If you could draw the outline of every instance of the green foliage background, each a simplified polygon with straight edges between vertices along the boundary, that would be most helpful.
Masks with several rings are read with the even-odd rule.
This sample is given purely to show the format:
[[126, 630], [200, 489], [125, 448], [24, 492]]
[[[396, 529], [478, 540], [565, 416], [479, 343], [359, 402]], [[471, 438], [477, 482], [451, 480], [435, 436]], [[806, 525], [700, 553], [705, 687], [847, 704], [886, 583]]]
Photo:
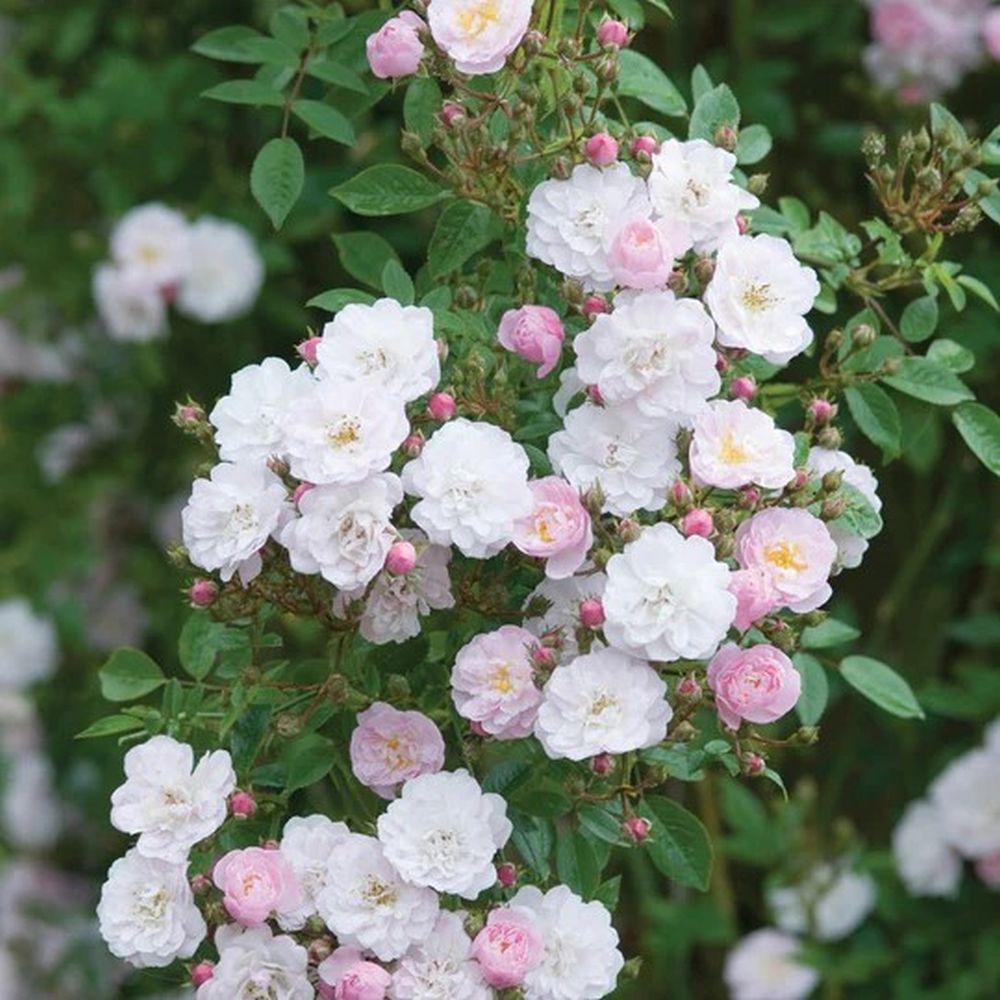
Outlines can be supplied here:
[[[230, 372], [269, 353], [289, 357], [295, 343], [327, 316], [304, 303], [324, 289], [358, 284], [341, 262], [336, 241], [363, 230], [377, 232], [415, 271], [438, 213], [375, 221], [353, 217], [325, 192], [371, 163], [397, 158], [401, 97], [379, 103], [342, 93], [358, 137], [351, 146], [302, 138], [308, 166], [303, 196], [277, 236], [249, 194], [249, 166], [258, 149], [279, 130], [280, 109], [256, 110], [204, 100], [201, 92], [231, 77], [226, 66], [190, 52], [193, 42], [215, 27], [239, 22], [265, 27], [276, 2], [48, 0], [43, 4], [0, 0], [19, 34], [0, 57], [0, 260], [25, 267], [24, 285], [0, 294], [0, 311], [41, 341], [75, 327], [90, 349], [81, 380], [65, 386], [26, 385], [0, 395], [0, 596], [24, 593], [56, 612], [65, 652], [59, 680], [41, 692], [41, 707], [64, 795], [79, 806], [78, 832], [59, 849], [59, 864], [100, 878], [123, 844], [106, 823], [106, 795], [117, 782], [121, 754], [113, 741], [76, 743], [73, 736], [104, 712], [95, 675], [101, 656], [87, 645], [85, 593], [100, 568], [138, 585], [150, 620], [143, 645], [160, 663], [175, 663], [176, 638], [188, 613], [178, 594], [184, 578], [166, 562], [152, 526], [156, 509], [188, 486], [201, 458], [168, 421], [174, 400], [188, 394], [207, 401], [225, 392]], [[951, 758], [977, 741], [982, 725], [1000, 713], [997, 481], [965, 448], [945, 416], [902, 401], [902, 457], [879, 471], [885, 526], [860, 569], [840, 577], [832, 612], [864, 635], [850, 650], [890, 661], [911, 682], [928, 714], [924, 723], [892, 719], [834, 685], [818, 745], [783, 755], [779, 763], [793, 801], [785, 807], [776, 788], [719, 781], [675, 790], [722, 840], [712, 892], [705, 895], [665, 882], [638, 853], [624, 867], [619, 919], [626, 953], [647, 955], [640, 977], [622, 997], [712, 998], [723, 995], [719, 974], [724, 950], [739, 934], [767, 923], [760, 886], [780, 868], [835, 845], [861, 844], [882, 888], [878, 913], [857, 936], [818, 958], [832, 972], [830, 997], [979, 1000], [1000, 994], [1000, 902], [968, 878], [956, 903], [916, 902], [902, 894], [886, 852], [889, 834], [902, 809]], [[923, 117], [873, 93], [858, 62], [866, 36], [864, 9], [848, 0], [675, 0], [674, 19], [637, 0], [617, 0], [619, 13], [650, 24], [638, 43], [684, 90], [696, 63], [733, 87], [747, 120], [768, 126], [776, 147], [763, 164], [775, 193], [793, 195], [854, 227], [874, 210], [858, 147], [866, 126], [897, 134]], [[255, 232], [269, 264], [265, 292], [251, 317], [215, 330], [175, 321], [169, 340], [141, 347], [118, 346], [91, 330], [90, 270], [104, 255], [111, 221], [132, 205], [152, 199], [237, 220]], [[34, 456], [41, 438], [65, 422], [84, 419], [98, 401], [114, 405], [123, 434], [90, 454], [83, 466], [60, 484], [45, 483]], [[967, 379], [983, 402], [998, 405], [997, 313], [976, 302], [962, 314], [942, 313], [942, 333], [973, 351], [977, 363]], [[1000, 111], [1000, 75], [994, 69], [971, 77], [947, 104], [972, 132], [984, 129]], [[970, 274], [1000, 289], [1000, 251], [995, 228], [985, 225], [957, 241], [954, 253]], [[858, 436], [849, 449], [878, 467], [876, 450]], [[345, 58], [364, 69], [358, 39]], [[374, 5], [348, 2], [353, 13]]]

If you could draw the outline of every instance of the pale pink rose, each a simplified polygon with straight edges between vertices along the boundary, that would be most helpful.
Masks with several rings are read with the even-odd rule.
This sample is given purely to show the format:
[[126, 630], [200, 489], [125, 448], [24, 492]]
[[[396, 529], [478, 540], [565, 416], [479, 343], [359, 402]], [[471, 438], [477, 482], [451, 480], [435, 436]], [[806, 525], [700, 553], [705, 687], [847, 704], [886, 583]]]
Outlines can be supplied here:
[[982, 24], [982, 35], [984, 44], [990, 57], [995, 60], [1000, 60], [1000, 7], [994, 7], [986, 14]]
[[993, 890], [1000, 890], [1000, 852], [995, 852], [977, 859], [975, 869], [977, 875], [984, 885]]
[[532, 651], [538, 644], [537, 638], [524, 629], [509, 624], [494, 631], [477, 636], [458, 652], [451, 676], [452, 696], [456, 709], [462, 717], [480, 725], [484, 732], [501, 740], [523, 738], [531, 734], [542, 695], [535, 684]]
[[231, 851], [216, 863], [212, 876], [215, 884], [224, 894], [223, 902], [228, 913], [239, 923], [249, 927], [262, 925], [273, 912], [289, 912], [301, 905], [301, 890], [294, 871], [279, 850], [250, 847], [245, 849]]
[[[365, 960], [361, 949], [351, 946], [343, 946], [338, 948], [318, 966], [318, 973], [321, 980], [321, 992], [332, 1000], [384, 1000], [392, 979], [389, 972], [374, 962]], [[332, 989], [323, 990], [324, 985]]]
[[686, 252], [692, 245], [689, 232], [682, 226], [676, 224], [668, 225], [662, 221], [656, 223], [644, 218], [636, 218], [626, 222], [613, 239], [608, 256], [609, 265], [616, 284], [627, 288], [647, 290], [665, 287], [672, 271], [675, 258]]
[[490, 912], [486, 925], [478, 934], [472, 944], [472, 955], [479, 964], [485, 979], [493, 987], [504, 989], [520, 985], [528, 972], [540, 962], [544, 948], [544, 943], [532, 912], [522, 907], [502, 907]]
[[564, 579], [570, 577], [582, 565], [593, 542], [591, 517], [582, 504], [576, 489], [560, 477], [553, 476], [530, 482], [529, 486], [534, 500], [534, 509], [529, 516], [514, 522], [513, 544], [524, 554], [546, 560], [546, 576], [552, 579]]
[[837, 555], [837, 547], [824, 523], [804, 509], [769, 508], [756, 514], [737, 529], [735, 555], [741, 569], [752, 569], [763, 573], [778, 605], [800, 613], [819, 608], [832, 594], [828, 579]]
[[759, 724], [774, 722], [795, 707], [801, 692], [801, 678], [790, 659], [777, 648], [763, 643], [744, 650], [731, 643], [722, 647], [711, 660], [707, 669], [708, 684], [715, 694], [716, 708], [723, 723], [731, 729], [738, 730], [741, 720]]
[[401, 711], [386, 703], [376, 702], [358, 716], [358, 723], [350, 740], [350, 755], [352, 770], [357, 780], [385, 799], [393, 799], [401, 783], [421, 775], [440, 771], [444, 763], [445, 747], [441, 733], [433, 721], [419, 711]]
[[729, 590], [737, 598], [737, 611], [733, 626], [742, 633], [747, 631], [756, 622], [779, 606], [778, 600], [771, 587], [768, 576], [758, 569], [741, 569], [730, 573]]
[[379, 31], [369, 36], [366, 42], [367, 58], [373, 74], [380, 79], [394, 79], [412, 75], [417, 72], [424, 53], [424, 47], [420, 37], [420, 31], [424, 26], [422, 19], [411, 11], [406, 11], [386, 22]]
[[539, 365], [537, 377], [542, 378], [548, 375], [557, 365], [561, 355], [565, 333], [563, 324], [558, 314], [546, 306], [526, 305], [518, 309], [507, 311], [501, 320], [498, 332], [498, 339], [503, 347], [528, 361]]
[[874, 39], [891, 52], [902, 52], [923, 44], [932, 29], [918, 5], [910, 0], [884, 0], [874, 7], [871, 14], [871, 32]]

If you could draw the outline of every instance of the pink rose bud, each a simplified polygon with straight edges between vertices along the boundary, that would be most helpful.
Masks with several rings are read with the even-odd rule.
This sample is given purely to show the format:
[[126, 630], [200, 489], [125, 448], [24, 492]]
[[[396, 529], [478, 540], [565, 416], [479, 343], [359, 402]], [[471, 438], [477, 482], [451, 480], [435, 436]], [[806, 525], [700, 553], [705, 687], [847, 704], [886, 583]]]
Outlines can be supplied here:
[[490, 985], [499, 989], [506, 989], [520, 985], [528, 972], [540, 962], [543, 950], [543, 939], [533, 913], [525, 907], [499, 907], [489, 914], [486, 925], [478, 934], [472, 944], [472, 955], [478, 963], [483, 976]]
[[659, 143], [654, 137], [642, 135], [635, 138], [631, 144], [631, 151], [633, 156], [637, 158], [644, 157], [652, 157], [659, 149]]
[[412, 572], [417, 564], [417, 553], [413, 544], [409, 541], [401, 540], [394, 543], [390, 548], [385, 561], [385, 569], [394, 576], [404, 576]]
[[466, 113], [464, 108], [457, 104], [449, 102], [443, 106], [441, 113], [441, 120], [446, 127], [452, 127], [466, 118]]
[[976, 874], [987, 887], [995, 890], [1000, 889], [1000, 852], [994, 852], [978, 859], [975, 865]]
[[544, 559], [546, 577], [557, 580], [569, 578], [582, 565], [593, 542], [591, 517], [583, 505], [577, 489], [558, 476], [551, 476], [528, 483], [535, 504], [531, 514], [514, 522], [512, 542], [520, 552], [531, 557]]
[[555, 665], [556, 659], [555, 651], [550, 647], [539, 645], [533, 647], [531, 651], [531, 658], [536, 667], [542, 669], [550, 669]]
[[809, 405], [809, 414], [814, 423], [818, 426], [825, 426], [837, 415], [838, 409], [835, 404], [825, 399], [818, 398], [811, 401]]
[[248, 927], [261, 926], [274, 912], [289, 912], [302, 904], [302, 894], [294, 870], [279, 850], [269, 850], [258, 846], [231, 851], [216, 863], [212, 876], [215, 884], [224, 894], [223, 902], [227, 912], [238, 922]]
[[390, 973], [380, 965], [366, 959], [360, 948], [353, 946], [340, 946], [320, 964], [317, 970], [321, 986], [333, 987], [331, 991], [322, 994], [337, 1000], [384, 1000], [392, 979]]
[[214, 604], [218, 597], [219, 589], [214, 581], [200, 577], [194, 581], [188, 592], [189, 601], [192, 607], [199, 608], [206, 608]]
[[757, 395], [757, 387], [754, 379], [750, 376], [740, 376], [732, 380], [730, 387], [730, 398], [750, 401]]
[[307, 949], [309, 962], [313, 965], [320, 965], [333, 951], [333, 945], [329, 938], [317, 938], [310, 942]]
[[419, 34], [425, 23], [414, 13], [407, 11], [386, 22], [378, 32], [369, 36], [366, 42], [367, 58], [373, 74], [380, 79], [395, 79], [416, 74], [424, 53], [424, 47]]
[[748, 753], [743, 759], [743, 765], [746, 774], [751, 777], [757, 777], [761, 775], [766, 768], [766, 761], [760, 755], [753, 753]]
[[590, 401], [596, 405], [603, 406], [605, 401], [597, 385], [590, 385], [586, 387], [585, 392]]
[[795, 477], [787, 489], [794, 490], [802, 490], [808, 485], [809, 479], [809, 475], [807, 471], [803, 469], [795, 470]]
[[499, 324], [498, 339], [503, 347], [530, 362], [539, 365], [536, 376], [540, 379], [551, 373], [558, 363], [561, 356], [565, 332], [562, 321], [557, 313], [548, 307], [533, 305], [526, 305], [518, 309], [506, 311]]
[[611, 19], [606, 19], [598, 26], [597, 39], [602, 46], [614, 46], [619, 48], [626, 47], [629, 41], [629, 31], [627, 25], [623, 22]]
[[650, 834], [651, 824], [649, 820], [644, 818], [632, 815], [626, 818], [624, 825], [625, 832], [636, 844], [641, 843], [648, 839]]
[[586, 628], [597, 629], [603, 625], [606, 619], [606, 616], [602, 601], [597, 598], [588, 598], [580, 603], [579, 608], [579, 615], [581, 624]]
[[246, 792], [242, 791], [237, 791], [231, 797], [229, 801], [229, 808], [232, 815], [238, 819], [246, 819], [253, 816], [257, 810], [257, 805], [253, 796]]
[[204, 412], [199, 406], [191, 404], [186, 404], [178, 407], [176, 414], [175, 420], [180, 426], [192, 427], [202, 422], [205, 418]]
[[292, 500], [293, 504], [297, 507], [299, 506], [304, 496], [313, 489], [315, 488], [314, 484], [306, 482], [301, 482], [295, 489], [293, 493]]
[[196, 896], [201, 896], [212, 889], [213, 884], [210, 878], [203, 874], [199, 874], [191, 878], [190, 883], [192, 891]]
[[296, 350], [300, 357], [308, 364], [312, 366], [316, 365], [318, 360], [317, 355], [318, 348], [322, 341], [322, 337], [314, 336], [300, 343], [296, 346]]
[[411, 458], [419, 457], [422, 452], [425, 442], [423, 436], [418, 433], [409, 435], [403, 442], [402, 447], [404, 454]]
[[589, 296], [584, 300], [582, 308], [583, 314], [589, 321], [599, 315], [605, 314], [610, 312], [610, 306], [607, 299], [603, 296], [594, 294]]
[[750, 226], [750, 222], [748, 218], [742, 214], [738, 214], [736, 218], [737, 228], [740, 235], [745, 235], [749, 230]]
[[584, 151], [587, 158], [592, 165], [599, 167], [608, 166], [616, 162], [619, 152], [618, 142], [609, 134], [605, 132], [600, 132], [590, 137], [585, 144]]
[[710, 537], [714, 530], [714, 521], [710, 512], [702, 508], [695, 508], [687, 513], [682, 520], [681, 528], [686, 537], [697, 536], [705, 538]]
[[613, 770], [614, 766], [614, 760], [608, 753], [602, 753], [593, 757], [590, 764], [592, 772], [599, 776], [605, 776]]
[[673, 502], [678, 508], [684, 508], [690, 505], [693, 500], [693, 496], [689, 487], [682, 480], [677, 480], [672, 485], [670, 489], [670, 495]]
[[725, 374], [731, 366], [731, 363], [728, 357], [722, 352], [717, 352], [715, 367], [720, 374]]
[[721, 648], [710, 661], [707, 670], [708, 685], [715, 694], [716, 708], [722, 721], [729, 729], [737, 730], [743, 720], [759, 725], [776, 721], [794, 708], [801, 692], [801, 677], [789, 658], [780, 649], [763, 643], [744, 650], [730, 642]]
[[517, 870], [515, 865], [508, 862], [503, 862], [496, 869], [498, 883], [504, 888], [510, 888], [517, 882]]
[[682, 226], [668, 226], [663, 220], [655, 223], [645, 218], [637, 218], [625, 222], [612, 241], [608, 256], [608, 263], [614, 279], [619, 286], [642, 290], [664, 288], [673, 271], [674, 258], [685, 252], [691, 245], [688, 230]]
[[688, 700], [701, 697], [702, 691], [701, 686], [694, 675], [689, 674], [682, 678], [677, 685], [677, 693], [678, 697]]
[[214, 977], [214, 964], [209, 961], [203, 961], [195, 965], [191, 970], [190, 977], [192, 985], [195, 989], [199, 988], [205, 983]]
[[992, 59], [1000, 61], [1000, 8], [994, 7], [986, 14], [982, 24], [982, 37], [987, 51]]
[[472, 721], [470, 724], [470, 729], [473, 733], [475, 735], [482, 738], [488, 738], [489, 734], [480, 721]]
[[741, 506], [747, 509], [751, 509], [757, 506], [761, 499], [761, 495], [760, 490], [752, 486], [748, 486], [741, 489], [740, 494], [740, 502]]
[[450, 421], [455, 415], [456, 411], [456, 403], [454, 398], [451, 394], [444, 392], [440, 392], [431, 396], [428, 405], [428, 412], [433, 419], [442, 422]]

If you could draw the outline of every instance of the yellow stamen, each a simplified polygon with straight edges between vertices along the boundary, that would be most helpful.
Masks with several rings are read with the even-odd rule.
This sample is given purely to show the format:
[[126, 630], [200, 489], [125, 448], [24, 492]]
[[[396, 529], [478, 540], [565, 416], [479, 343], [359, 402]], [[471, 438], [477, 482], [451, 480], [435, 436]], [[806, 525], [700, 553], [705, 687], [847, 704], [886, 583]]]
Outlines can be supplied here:
[[803, 560], [800, 547], [785, 540], [775, 545], [765, 548], [764, 555], [768, 562], [782, 569], [789, 570], [802, 571], [807, 568], [807, 563]]

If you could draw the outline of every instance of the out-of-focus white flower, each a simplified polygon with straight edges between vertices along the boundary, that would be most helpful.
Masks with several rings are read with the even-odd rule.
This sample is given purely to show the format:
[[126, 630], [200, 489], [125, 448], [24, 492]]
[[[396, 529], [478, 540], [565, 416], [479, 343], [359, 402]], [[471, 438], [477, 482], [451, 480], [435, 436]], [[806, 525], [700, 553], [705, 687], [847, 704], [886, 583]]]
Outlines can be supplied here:
[[133, 208], [120, 219], [111, 234], [110, 243], [112, 257], [119, 267], [126, 269], [154, 289], [168, 290], [176, 287], [188, 274], [192, 261], [191, 228], [186, 218], [180, 213], [158, 202], [153, 202]]
[[544, 893], [533, 885], [521, 888], [510, 901], [511, 908], [522, 907], [531, 912], [536, 921], [544, 946], [541, 961], [526, 973], [523, 988], [525, 1000], [599, 1000], [613, 992], [625, 961], [618, 947], [619, 939], [606, 908], [597, 900], [586, 903], [566, 886], [559, 885]]
[[487, 984], [478, 964], [471, 954], [472, 942], [465, 930], [461, 915], [453, 912], [441, 912], [433, 930], [426, 940], [415, 945], [400, 959], [393, 974], [391, 993], [393, 1000], [490, 1000], [495, 995]]
[[276, 533], [290, 514], [286, 490], [280, 479], [264, 465], [220, 463], [213, 468], [208, 479], [199, 479], [194, 482], [190, 499], [182, 513], [183, 539], [193, 565], [209, 571], [218, 571], [226, 583], [238, 572], [245, 585], [260, 573], [262, 566], [260, 550], [271, 536]]
[[113, 955], [137, 967], [166, 967], [178, 958], [190, 958], [206, 936], [206, 925], [194, 901], [186, 870], [186, 864], [145, 857], [134, 849], [112, 864], [102, 890], [97, 912], [101, 934]]
[[930, 786], [931, 803], [936, 807], [947, 838], [958, 851], [966, 857], [977, 859], [1000, 851], [1000, 783], [997, 779], [999, 765], [996, 752], [989, 749], [977, 749], [965, 754], [952, 762]]
[[423, 886], [473, 899], [497, 880], [493, 860], [497, 851], [505, 845], [513, 830], [506, 814], [506, 804], [502, 797], [493, 793], [483, 793], [477, 781], [464, 770], [422, 775], [406, 783], [401, 794], [378, 819], [378, 836], [387, 857], [403, 878], [414, 885]]
[[724, 978], [732, 1000], [806, 1000], [819, 982], [819, 973], [796, 958], [801, 946], [795, 937], [770, 928], [754, 931], [739, 941], [727, 956], [724, 971]]
[[30, 604], [23, 598], [12, 598], [0, 602], [0, 691], [19, 691], [38, 681], [46, 679], [55, 672], [58, 653], [56, 633], [51, 621], [35, 613]]
[[235, 787], [235, 775], [229, 753], [223, 749], [205, 754], [195, 766], [193, 748], [164, 735], [157, 735], [126, 753], [124, 764], [126, 782], [112, 793], [111, 823], [114, 827], [126, 833], [140, 835], [136, 848], [143, 856], [179, 863], [186, 860], [190, 848], [216, 831], [226, 819], [227, 799]]
[[36, 749], [11, 755], [6, 762], [2, 782], [2, 820], [3, 830], [11, 846], [27, 851], [43, 851], [52, 847], [58, 839], [62, 825], [62, 810], [54, 788], [54, 770], [48, 758]]
[[767, 896], [779, 929], [791, 933], [808, 935], [822, 941], [833, 941], [843, 939], [859, 926], [874, 908], [876, 899], [875, 884], [868, 874], [855, 871], [844, 861], [817, 864], [797, 885], [774, 888]]
[[920, 800], [909, 804], [892, 833], [892, 848], [897, 872], [910, 894], [916, 896], [933, 896], [953, 898], [958, 892], [962, 876], [962, 859], [948, 841], [938, 810], [931, 802]]
[[420, 498], [410, 515], [435, 544], [456, 546], [463, 554], [475, 558], [492, 557], [509, 543], [513, 535], [515, 521], [530, 514], [535, 504], [527, 482], [529, 462], [524, 449], [513, 441], [507, 432], [494, 425], [459, 419], [444, 425], [430, 438], [419, 457], [405, 466], [402, 475], [405, 491]]
[[349, 304], [325, 327], [317, 352], [317, 376], [347, 381], [363, 381], [375, 392], [383, 392], [410, 402], [427, 393], [439, 383], [441, 375], [438, 349], [434, 337], [434, 315], [428, 308], [400, 305], [395, 299], [383, 298], [371, 305]]
[[102, 320], [110, 336], [116, 340], [130, 342], [146, 342], [162, 337], [167, 331], [166, 304], [158, 287], [137, 270], [105, 264], [97, 267], [93, 277], [93, 295]]
[[264, 263], [249, 232], [239, 224], [205, 215], [189, 227], [188, 266], [177, 291], [175, 303], [180, 312], [202, 323], [223, 323], [241, 316], [252, 307], [260, 291], [264, 277]]

